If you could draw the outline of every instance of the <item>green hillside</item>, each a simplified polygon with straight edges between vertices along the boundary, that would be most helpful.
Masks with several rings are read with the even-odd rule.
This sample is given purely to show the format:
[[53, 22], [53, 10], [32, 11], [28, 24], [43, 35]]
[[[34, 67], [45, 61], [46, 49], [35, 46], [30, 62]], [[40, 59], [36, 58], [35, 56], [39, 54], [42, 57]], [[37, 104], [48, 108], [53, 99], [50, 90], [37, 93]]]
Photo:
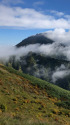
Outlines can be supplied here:
[[29, 75], [25, 74], [24, 75], [21, 71], [17, 71], [10, 67], [7, 67], [1, 64], [0, 65], [0, 125], [70, 125], [70, 91], [65, 90], [57, 86], [51, 84], [47, 82]]
[[[64, 68], [65, 66], [67, 70], [70, 70], [70, 61], [65, 60], [63, 59], [52, 57], [47, 56], [40, 54], [36, 54], [31, 52], [26, 56], [21, 56], [20, 59], [17, 60], [15, 56], [14, 56], [10, 58], [8, 63], [5, 65], [8, 65], [10, 63], [14, 69], [19, 70], [20, 66], [21, 68], [23, 72], [23, 73], [32, 75], [38, 78], [45, 80], [49, 82], [51, 81], [52, 84], [55, 84], [62, 88], [67, 89], [65, 90], [70, 90], [70, 73], [63, 77], [57, 77], [56, 75], [55, 79], [57, 79], [54, 83], [53, 78], [53, 74], [59, 69], [63, 66]], [[66, 70], [62, 69], [59, 71], [63, 70], [61, 71], [65, 71]]]

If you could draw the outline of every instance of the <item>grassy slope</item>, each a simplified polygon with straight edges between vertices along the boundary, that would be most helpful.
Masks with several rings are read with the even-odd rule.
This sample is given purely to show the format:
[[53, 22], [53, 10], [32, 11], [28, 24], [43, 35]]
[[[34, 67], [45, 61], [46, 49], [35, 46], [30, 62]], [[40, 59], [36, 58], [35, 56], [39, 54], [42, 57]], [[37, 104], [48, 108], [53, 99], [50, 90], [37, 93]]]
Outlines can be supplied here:
[[59, 124], [65, 125], [69, 125], [70, 123], [70, 111], [69, 107], [65, 107], [65, 108], [57, 106], [56, 103], [58, 104], [64, 102], [62, 101], [66, 101], [69, 102], [70, 98], [70, 92], [60, 88], [47, 82], [36, 78], [32, 76], [27, 75], [17, 71], [11, 68], [0, 65], [0, 121], [1, 125], [61, 125]]

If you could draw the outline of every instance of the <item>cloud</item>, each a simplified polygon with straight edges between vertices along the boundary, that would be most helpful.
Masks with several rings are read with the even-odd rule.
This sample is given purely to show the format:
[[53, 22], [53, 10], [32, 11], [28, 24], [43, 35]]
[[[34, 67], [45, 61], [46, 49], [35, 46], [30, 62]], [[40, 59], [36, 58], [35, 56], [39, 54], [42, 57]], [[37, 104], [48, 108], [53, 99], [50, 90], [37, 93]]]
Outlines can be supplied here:
[[1, 2], [0, 3], [6, 5], [10, 5], [10, 4], [14, 5], [19, 4], [23, 4], [25, 2], [22, 0], [1, 0]]
[[64, 16], [64, 13], [62, 12], [57, 11], [53, 10], [49, 11], [53, 14], [55, 14], [57, 16]]
[[33, 5], [35, 6], [42, 5], [45, 3], [42, 1], [37, 1], [36, 3], [35, 1]]
[[[20, 60], [20, 57], [23, 56], [27, 56], [29, 52], [33, 52], [37, 54], [44, 54], [46, 56], [56, 57], [57, 55], [57, 59], [61, 54], [64, 54], [64, 48], [59, 47], [61, 48], [59, 48], [58, 44], [52, 43], [54, 44], [45, 45], [44, 43], [43, 45], [37, 44], [30, 45], [22, 47], [18, 49], [15, 47], [0, 46], [0, 63], [1, 61], [5, 63], [5, 62], [9, 61], [9, 60], [11, 56], [15, 56], [16, 61], [17, 60]], [[26, 72], [33, 71], [33, 75], [40, 78], [44, 78], [50, 80], [50, 79], [53, 81], [50, 81], [54, 83], [59, 79], [61, 79], [69, 75], [70, 73], [70, 69], [69, 69], [66, 67], [65, 66], [63, 63], [61, 66], [56, 68], [52, 71], [51, 67], [47, 67], [49, 68], [47, 70], [44, 66], [40, 65], [34, 65], [33, 69], [35, 66], [38, 70], [36, 71], [32, 70], [32, 67], [28, 67], [26, 70], [28, 71]], [[69, 58], [70, 60], [70, 50], [69, 52], [70, 48], [70, 45], [68, 50], [68, 48], [67, 47], [66, 52], [67, 54], [68, 52]], [[23, 63], [26, 63], [26, 60], [23, 60]], [[65, 53], [65, 55], [66, 57], [67, 55]]]
[[9, 47], [5, 46], [0, 46], [0, 59], [4, 59], [8, 60], [10, 56], [11, 56], [15, 55], [16, 57], [17, 58], [18, 58], [23, 55], [24, 56], [28, 54], [30, 52], [32, 52], [40, 54], [41, 53], [47, 56], [49, 56], [47, 55], [51, 56], [55, 54], [55, 50], [56, 52], [57, 50], [58, 49], [54, 50], [54, 44], [45, 45], [43, 44], [44, 45], [36, 44], [30, 44], [30, 45], [22, 47], [18, 49], [15, 47], [11, 47], [7, 46]]
[[55, 28], [57, 29], [46, 31], [48, 32], [43, 33], [44, 36], [49, 38], [55, 41], [55, 42], [62, 43], [67, 45], [70, 44], [70, 29], [68, 32], [64, 29], [62, 28]]
[[70, 74], [70, 70], [68, 69], [62, 64], [60, 67], [56, 68], [56, 69], [52, 75], [52, 81], [55, 83], [58, 79], [62, 78], [61, 79], [69, 75]]
[[38, 47], [39, 47], [39, 44], [34, 44], [36, 45], [30, 45], [22, 47], [17, 49], [16, 47], [12, 46], [0, 46], [0, 60], [8, 61], [11, 56], [16, 56], [16, 59], [18, 59], [23, 55], [24, 56], [28, 54], [28, 53], [32, 51], [32, 52], [36, 52]]
[[12, 27], [20, 29], [20, 28], [27, 29], [50, 29], [59, 28], [70, 29], [70, 19], [64, 18], [63, 17], [56, 19], [56, 17], [48, 14], [44, 14], [41, 12], [37, 11], [34, 9], [26, 8], [16, 7], [12, 7], [6, 6], [2, 4], [0, 6], [0, 26], [3, 27]]
[[5, 58], [9, 57], [8, 58], [13, 55], [17, 55], [15, 56], [19, 57], [23, 55], [26, 55], [31, 51], [35, 53], [42, 54], [47, 55], [45, 56], [50, 56], [54, 57], [54, 55], [57, 59], [59, 56], [59, 58], [63, 57], [66, 61], [66, 59], [70, 61], [70, 31], [67, 32], [63, 29], [56, 29], [53, 31], [48, 31], [44, 33], [41, 34], [44, 35], [44, 36], [49, 38], [53, 40], [54, 41], [51, 45], [50, 43], [48, 44], [31, 44], [27, 46], [22, 47], [18, 49], [17, 49], [14, 47], [12, 47], [0, 46], [0, 58]]
[[54, 29], [56, 30], [51, 31], [53, 30], [48, 31], [42, 34], [44, 35], [44, 36], [49, 38], [53, 40], [54, 41], [56, 42], [54, 43], [49, 45], [47, 50], [49, 51], [47, 52], [48, 54], [54, 56], [52, 55], [61, 56], [66, 57], [64, 58], [70, 61], [70, 29], [68, 32], [63, 29]]

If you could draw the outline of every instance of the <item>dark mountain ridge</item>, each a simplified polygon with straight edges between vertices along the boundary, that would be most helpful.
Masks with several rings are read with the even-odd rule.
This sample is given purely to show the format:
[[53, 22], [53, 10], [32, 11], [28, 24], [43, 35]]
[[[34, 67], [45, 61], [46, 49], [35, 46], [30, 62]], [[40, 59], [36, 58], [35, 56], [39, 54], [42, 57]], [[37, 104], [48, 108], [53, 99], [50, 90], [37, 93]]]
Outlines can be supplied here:
[[42, 34], [37, 34], [33, 36], [31, 36], [23, 40], [18, 44], [16, 45], [17, 47], [26, 46], [30, 44], [38, 44], [36, 43], [43, 44], [50, 44], [48, 43], [52, 44], [54, 41], [46, 37]]

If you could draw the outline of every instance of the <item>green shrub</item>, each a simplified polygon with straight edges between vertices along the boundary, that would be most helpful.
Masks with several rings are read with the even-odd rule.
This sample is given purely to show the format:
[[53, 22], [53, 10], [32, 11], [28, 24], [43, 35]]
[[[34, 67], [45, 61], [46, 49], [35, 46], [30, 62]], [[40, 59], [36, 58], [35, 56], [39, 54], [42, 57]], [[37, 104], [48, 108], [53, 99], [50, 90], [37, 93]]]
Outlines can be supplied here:
[[7, 108], [5, 105], [1, 104], [0, 105], [0, 110], [1, 108], [2, 112], [5, 112]]
[[69, 109], [70, 109], [70, 101], [63, 101], [55, 103], [57, 106], [62, 107]]

